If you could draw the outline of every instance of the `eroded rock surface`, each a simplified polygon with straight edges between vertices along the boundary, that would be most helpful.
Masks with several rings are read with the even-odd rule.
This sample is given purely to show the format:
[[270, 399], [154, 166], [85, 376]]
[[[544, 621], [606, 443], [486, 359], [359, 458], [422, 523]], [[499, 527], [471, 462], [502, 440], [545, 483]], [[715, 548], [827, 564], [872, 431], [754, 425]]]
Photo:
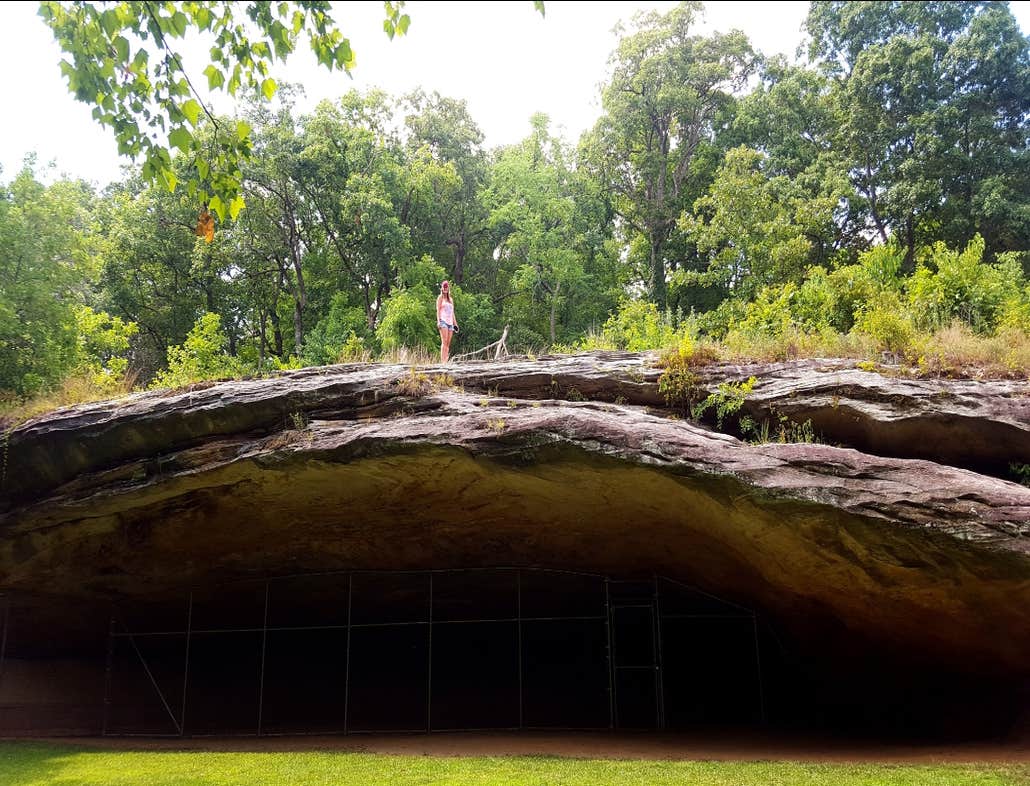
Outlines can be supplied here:
[[[623, 575], [665, 573], [767, 613], [800, 639], [843, 652], [854, 638], [959, 668], [1030, 675], [1030, 489], [943, 463], [883, 456], [822, 444], [750, 444], [688, 421], [665, 409], [652, 356], [609, 353], [591, 356], [460, 365], [415, 371], [401, 366], [342, 366], [288, 373], [272, 379], [219, 383], [184, 392], [150, 392], [115, 402], [76, 407], [27, 423], [10, 435], [0, 526], [0, 590], [70, 597], [155, 596], [181, 587], [249, 576], [340, 569], [518, 565], [580, 569]], [[1027, 459], [1027, 392], [1013, 383], [911, 382], [812, 362], [764, 367], [725, 367], [697, 373], [709, 390], [721, 381], [759, 378], [747, 407], [815, 418], [825, 411], [879, 435], [929, 424], [964, 441], [971, 450], [1016, 462]], [[895, 439], [909, 455], [922, 455], [937, 436], [917, 444]]]

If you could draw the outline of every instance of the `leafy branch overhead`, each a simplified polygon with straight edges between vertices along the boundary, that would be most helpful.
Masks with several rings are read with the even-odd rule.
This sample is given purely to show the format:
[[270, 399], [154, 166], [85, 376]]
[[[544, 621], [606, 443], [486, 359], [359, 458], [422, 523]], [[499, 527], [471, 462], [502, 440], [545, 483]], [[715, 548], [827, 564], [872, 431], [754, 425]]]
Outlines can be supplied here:
[[[66, 55], [60, 66], [76, 99], [93, 106], [93, 118], [113, 130], [121, 154], [141, 161], [143, 178], [174, 190], [179, 182], [170, 162], [174, 149], [187, 156], [193, 168], [186, 184], [190, 195], [223, 220], [236, 217], [243, 207], [241, 161], [252, 155], [251, 125], [216, 117], [197, 87], [198, 73], [186, 67], [181, 51], [182, 40], [195, 33], [210, 41], [209, 62], [201, 72], [209, 91], [222, 90], [233, 96], [249, 91], [270, 101], [278, 89], [270, 66], [287, 59], [306, 38], [320, 65], [348, 72], [356, 65], [353, 50], [333, 19], [329, 1], [227, 3], [209, 0], [102, 3], [43, 1], [39, 11]], [[410, 22], [402, 0], [385, 3], [387, 33], [404, 35]], [[196, 132], [205, 118], [215, 131], [203, 138]]]

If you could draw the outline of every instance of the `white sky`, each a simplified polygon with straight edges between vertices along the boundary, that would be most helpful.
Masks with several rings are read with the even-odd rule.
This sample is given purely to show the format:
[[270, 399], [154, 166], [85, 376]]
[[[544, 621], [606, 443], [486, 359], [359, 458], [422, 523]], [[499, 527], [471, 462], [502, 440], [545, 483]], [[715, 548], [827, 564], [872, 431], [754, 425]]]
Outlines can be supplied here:
[[[607, 74], [607, 60], [618, 39], [610, 32], [619, 20], [628, 20], [637, 9], [668, 11], [676, 2], [546, 2], [546, 18], [541, 18], [530, 1], [453, 3], [410, 0], [405, 8], [412, 20], [408, 35], [389, 41], [382, 31], [383, 3], [375, 2], [336, 2], [335, 17], [358, 57], [352, 77], [318, 67], [304, 42], [286, 65], [275, 64], [272, 75], [280, 81], [300, 82], [307, 94], [299, 109], [306, 111], [321, 99], [338, 97], [351, 88], [379, 87], [396, 96], [418, 87], [467, 100], [471, 114], [485, 133], [487, 146], [513, 143], [529, 133], [528, 117], [542, 110], [574, 141], [599, 115], [598, 86]], [[0, 72], [6, 75], [0, 130], [0, 180], [7, 181], [20, 169], [25, 154], [35, 151], [41, 165], [56, 164], [46, 178], [59, 174], [83, 177], [101, 186], [119, 177], [119, 167], [128, 161], [118, 158], [112, 134], [93, 122], [89, 107], [73, 99], [59, 70], [60, 53], [48, 29], [36, 14], [36, 2], [0, 2]], [[784, 2], [725, 2], [707, 2], [701, 32], [739, 28], [746, 33], [755, 48], [767, 54], [782, 53], [792, 58], [802, 39], [801, 25], [809, 4], [803, 0]], [[204, 49], [191, 58], [194, 47], [187, 50], [184, 64], [196, 83], [203, 83]], [[1030, 25], [1030, 0], [1010, 4], [1024, 32]], [[224, 99], [216, 103], [223, 112], [232, 108]]]

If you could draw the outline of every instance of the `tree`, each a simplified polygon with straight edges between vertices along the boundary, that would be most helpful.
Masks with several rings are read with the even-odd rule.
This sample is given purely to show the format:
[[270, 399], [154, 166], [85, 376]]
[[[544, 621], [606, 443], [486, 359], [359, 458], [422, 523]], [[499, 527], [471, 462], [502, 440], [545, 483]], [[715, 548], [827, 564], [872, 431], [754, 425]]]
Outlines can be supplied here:
[[735, 299], [751, 299], [762, 286], [793, 281], [799, 284], [811, 259], [814, 240], [832, 235], [834, 211], [846, 186], [842, 177], [816, 183], [807, 182], [804, 177], [792, 178], [782, 175], [770, 177], [764, 170], [765, 158], [760, 152], [742, 146], [729, 151], [708, 193], [694, 204], [694, 214], [684, 213], [681, 223], [701, 252], [709, 256], [708, 270], [698, 278], [706, 285], [716, 286]]
[[[193, 81], [199, 77], [185, 65], [181, 41], [192, 36], [208, 36], [210, 61], [202, 70], [209, 91], [222, 90], [234, 97], [244, 91], [270, 101], [278, 87], [271, 68], [289, 57], [302, 40], [307, 40], [320, 65], [349, 72], [357, 64], [351, 45], [334, 20], [329, 0], [254, 1], [242, 4], [208, 0], [153, 0], [110, 2], [42, 0], [39, 12], [66, 56], [59, 64], [76, 99], [92, 106], [94, 119], [113, 130], [120, 154], [142, 160], [142, 177], [149, 183], [161, 182], [173, 192], [182, 178], [171, 165], [174, 149], [191, 161], [185, 179], [191, 198], [210, 208], [223, 221], [243, 209], [241, 162], [252, 154], [249, 125], [216, 117]], [[385, 0], [383, 29], [390, 38], [407, 33], [410, 22], [403, 0]], [[216, 131], [206, 144], [195, 134], [203, 115]], [[536, 11], [544, 14], [543, 0], [534, 0]]]
[[[404, 98], [410, 110], [405, 120], [408, 136], [407, 144], [409, 155], [453, 167], [458, 180], [445, 190], [439, 189], [430, 193], [427, 214], [434, 218], [436, 241], [454, 254], [449, 277], [457, 285], [463, 285], [466, 273], [466, 262], [476, 243], [482, 241], [487, 231], [487, 211], [480, 196], [487, 183], [488, 169], [486, 154], [482, 147], [484, 135], [469, 113], [465, 101], [446, 98], [434, 92], [430, 97], [420, 90]], [[443, 248], [433, 248], [434, 243], [427, 234], [428, 246], [421, 248], [420, 238], [413, 225], [413, 243], [416, 249], [443, 258]], [[405, 223], [414, 224], [408, 218]]]
[[[500, 273], [509, 281], [515, 294], [508, 304], [508, 312], [519, 310], [517, 322], [520, 328], [535, 327], [538, 335], [548, 335], [551, 345], [558, 340], [561, 317], [574, 313], [594, 296], [605, 296], [604, 281], [591, 277], [590, 264], [604, 238], [597, 230], [604, 231], [604, 216], [596, 211], [600, 204], [591, 197], [572, 165], [570, 153], [560, 139], [551, 135], [547, 115], [537, 114], [531, 120], [534, 132], [521, 143], [501, 151], [493, 168], [490, 188], [484, 199], [491, 208], [490, 223], [499, 237], [495, 255]], [[542, 315], [547, 326], [540, 331]]]
[[[172, 191], [179, 179], [170, 164], [173, 147], [190, 158], [193, 168], [187, 182], [191, 196], [204, 203], [224, 221], [227, 214], [233, 217], [242, 209], [240, 159], [248, 157], [251, 147], [247, 125], [220, 122], [206, 105], [185, 66], [176, 42], [191, 33], [212, 35], [211, 62], [202, 70], [210, 90], [222, 89], [234, 96], [242, 89], [271, 98], [278, 88], [269, 66], [290, 56], [302, 37], [307, 39], [320, 64], [349, 71], [356, 63], [349, 43], [334, 23], [329, 2], [322, 0], [301, 0], [297, 2], [250, 2], [242, 10], [235, 4], [210, 0], [95, 3], [82, 0], [66, 4], [53, 0], [43, 0], [39, 11], [67, 57], [60, 66], [76, 99], [94, 106], [93, 118], [114, 130], [120, 154], [142, 158], [142, 177], [149, 182], [161, 181]], [[405, 34], [410, 21], [401, 2], [385, 2], [387, 34]], [[205, 144], [194, 134], [203, 112], [216, 130], [212, 144]]]
[[85, 282], [94, 276], [95, 260], [89, 238], [89, 209], [93, 196], [86, 184], [76, 182], [60, 181], [48, 187], [37, 181], [31, 159], [8, 186], [0, 185], [0, 301], [0, 389], [26, 395], [52, 388], [74, 366], [78, 357], [76, 309], [81, 304]]
[[806, 25], [812, 37], [811, 54], [835, 79], [834, 97], [839, 127], [834, 146], [846, 160], [855, 188], [864, 198], [871, 224], [881, 241], [896, 235], [906, 248], [905, 271], [914, 271], [916, 247], [943, 237], [958, 245], [969, 242], [978, 231], [991, 239], [993, 252], [1025, 247], [1028, 240], [1030, 154], [1026, 139], [1026, 117], [1030, 109], [1030, 47], [1006, 5], [991, 3], [908, 2], [813, 2]]
[[595, 130], [592, 155], [605, 182], [616, 196], [615, 205], [621, 219], [647, 243], [648, 271], [647, 283], [652, 300], [664, 311], [667, 299], [666, 246], [680, 214], [688, 205], [694, 158], [703, 142], [711, 137], [716, 116], [732, 102], [732, 92], [743, 87], [756, 62], [746, 37], [738, 31], [706, 37], [689, 35], [702, 6], [699, 2], [685, 2], [664, 16], [653, 12], [634, 17], [635, 32], [623, 38], [612, 57], [613, 73], [602, 93], [604, 113]]

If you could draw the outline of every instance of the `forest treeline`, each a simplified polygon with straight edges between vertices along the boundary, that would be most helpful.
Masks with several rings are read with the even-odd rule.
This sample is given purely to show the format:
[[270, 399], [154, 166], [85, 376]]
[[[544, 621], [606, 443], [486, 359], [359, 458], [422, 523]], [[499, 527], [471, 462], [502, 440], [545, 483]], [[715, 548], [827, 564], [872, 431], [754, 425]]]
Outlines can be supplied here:
[[[639, 349], [705, 339], [756, 352], [891, 352], [915, 364], [952, 343], [982, 342], [992, 359], [1023, 374], [1030, 363], [1030, 159], [1027, 118], [1030, 111], [1030, 47], [1005, 2], [813, 2], [807, 18], [808, 56], [801, 64], [756, 53], [742, 33], [696, 35], [699, 3], [684, 3], [669, 13], [638, 16], [623, 32], [602, 86], [600, 119], [577, 141], [560, 137], [543, 114], [530, 118], [522, 142], [489, 150], [463, 99], [419, 91], [407, 96], [352, 92], [303, 114], [294, 107], [299, 88], [282, 85], [274, 103], [255, 100], [219, 122], [251, 145], [242, 170], [245, 208], [217, 226], [212, 242], [197, 234], [199, 204], [181, 189], [148, 186], [135, 174], [100, 191], [70, 179], [44, 184], [34, 160], [0, 184], [0, 389], [9, 401], [70, 387], [102, 392], [373, 356], [438, 344], [434, 306], [440, 280], [452, 281], [460, 327], [456, 354], [488, 344], [510, 325], [509, 347], [526, 352], [606, 346]], [[204, 161], [181, 155], [171, 161], [179, 180], [204, 175]]]

